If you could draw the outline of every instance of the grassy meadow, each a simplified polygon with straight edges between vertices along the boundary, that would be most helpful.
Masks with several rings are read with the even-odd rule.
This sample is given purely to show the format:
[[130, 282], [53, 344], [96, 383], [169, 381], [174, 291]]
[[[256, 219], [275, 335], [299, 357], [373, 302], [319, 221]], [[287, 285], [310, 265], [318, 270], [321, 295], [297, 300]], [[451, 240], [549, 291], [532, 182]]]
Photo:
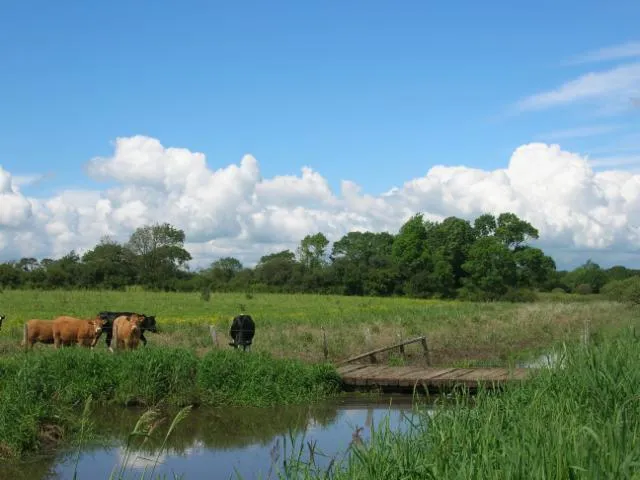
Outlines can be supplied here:
[[[344, 477], [336, 470], [336, 478], [491, 478], [520, 478], [533, 471], [537, 478], [581, 478], [583, 469], [620, 474], [617, 478], [628, 478], [628, 472], [640, 465], [636, 454], [640, 428], [637, 419], [639, 401], [640, 343], [632, 329], [640, 323], [636, 309], [595, 296], [543, 295], [535, 303], [480, 303], [410, 299], [271, 294], [213, 294], [207, 302], [199, 294], [179, 293], [80, 291], [5, 291], [0, 294], [0, 312], [7, 315], [0, 337], [0, 457], [19, 456], [75, 439], [82, 428], [78, 420], [85, 401], [93, 399], [92, 415], [108, 414], [108, 408], [135, 404], [151, 406], [200, 404], [220, 406], [288, 404], [318, 400], [337, 391], [339, 384], [334, 368], [323, 362], [323, 328], [327, 335], [330, 362], [417, 335], [427, 335], [434, 365], [503, 365], [530, 358], [565, 343], [569, 345], [566, 368], [544, 371], [536, 379], [498, 394], [481, 392], [470, 409], [465, 399], [424, 421], [407, 437], [380, 429], [370, 449], [352, 454]], [[55, 351], [51, 345], [39, 345], [27, 356], [20, 349], [23, 322], [31, 318], [49, 319], [65, 314], [88, 318], [103, 310], [129, 310], [156, 315], [160, 334], [147, 333], [149, 345], [136, 351], [110, 355], [101, 339], [97, 350], [74, 348]], [[252, 355], [240, 354], [227, 346], [230, 319], [242, 310], [254, 316], [257, 326]], [[407, 346], [408, 362], [423, 362], [420, 346]], [[218, 348], [214, 346], [207, 326], [215, 325], [219, 333]], [[610, 457], [595, 456], [600, 447], [613, 449]], [[314, 474], [299, 465], [298, 474], [308, 478]], [[588, 325], [588, 348], [581, 341]], [[387, 360], [401, 362], [397, 356]]]
[[[202, 356], [214, 346], [207, 325], [215, 325], [218, 332], [218, 347], [228, 349], [228, 331], [232, 317], [242, 310], [252, 315], [257, 324], [253, 350], [277, 357], [294, 358], [312, 362], [323, 361], [323, 328], [326, 335], [330, 361], [337, 361], [365, 351], [419, 335], [427, 335], [432, 362], [436, 365], [458, 366], [477, 365], [502, 365], [532, 357], [560, 343], [578, 341], [588, 323], [591, 335], [597, 335], [604, 330], [621, 328], [636, 320], [633, 308], [600, 299], [595, 295], [542, 295], [539, 301], [532, 303], [481, 303], [395, 298], [330, 296], [317, 295], [213, 293], [209, 301], [204, 301], [198, 293], [160, 293], [140, 291], [5, 291], [0, 296], [0, 312], [8, 316], [0, 336], [0, 354], [19, 350], [22, 322], [32, 318], [49, 319], [65, 314], [88, 318], [103, 310], [129, 310], [156, 315], [160, 334], [147, 333], [148, 347], [186, 347]], [[397, 352], [390, 352], [389, 361], [414, 363], [423, 361], [421, 346], [414, 344], [406, 347], [407, 359], [397, 358]], [[98, 349], [106, 349], [101, 338]], [[38, 344], [37, 348], [52, 348]]]

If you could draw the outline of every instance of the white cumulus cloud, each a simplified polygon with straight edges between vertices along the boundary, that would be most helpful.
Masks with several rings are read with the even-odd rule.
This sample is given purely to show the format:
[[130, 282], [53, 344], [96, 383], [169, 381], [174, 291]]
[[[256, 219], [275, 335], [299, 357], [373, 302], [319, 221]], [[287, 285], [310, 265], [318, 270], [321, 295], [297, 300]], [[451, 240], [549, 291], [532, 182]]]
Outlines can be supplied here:
[[439, 220], [451, 215], [471, 219], [485, 212], [497, 213], [510, 211], [531, 222], [541, 231], [540, 246], [568, 257], [580, 250], [583, 261], [604, 252], [629, 256], [640, 251], [640, 175], [620, 170], [594, 171], [588, 158], [563, 150], [557, 145], [533, 143], [516, 148], [504, 168], [489, 171], [461, 166], [434, 165], [425, 176], [413, 179], [380, 195], [365, 194], [354, 181], [344, 180], [338, 193], [333, 192], [322, 174], [307, 166], [297, 175], [262, 178], [258, 161], [248, 154], [237, 163], [214, 169], [208, 165], [204, 154], [181, 148], [168, 148], [155, 138], [135, 136], [117, 139], [112, 156], [89, 160], [86, 171], [95, 179], [106, 180], [116, 185], [102, 190], [68, 190], [49, 198], [30, 198], [22, 194], [12, 174], [0, 168], [0, 260], [25, 256], [56, 257], [75, 249], [80, 252], [95, 245], [104, 234], [124, 242], [136, 227], [155, 222], [169, 222], [186, 231], [188, 249], [195, 258], [194, 265], [204, 265], [221, 256], [235, 256], [249, 266], [263, 255], [287, 248], [294, 249], [303, 236], [321, 231], [333, 241], [352, 230], [390, 231], [395, 233], [411, 214], [422, 211], [427, 218]]

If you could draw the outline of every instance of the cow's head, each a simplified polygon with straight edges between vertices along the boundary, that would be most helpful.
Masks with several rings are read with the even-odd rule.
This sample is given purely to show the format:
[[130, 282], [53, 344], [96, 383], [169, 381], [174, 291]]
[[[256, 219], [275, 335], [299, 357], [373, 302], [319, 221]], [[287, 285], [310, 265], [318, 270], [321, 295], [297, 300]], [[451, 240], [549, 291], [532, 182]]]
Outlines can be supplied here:
[[142, 324], [142, 328], [143, 328], [150, 331], [154, 333], [158, 333], [155, 316], [148, 316], [144, 315], [144, 320]]
[[90, 320], [90, 324], [91, 324], [94, 330], [94, 334], [97, 336], [101, 334], [104, 326], [106, 322], [105, 319], [100, 316], [99, 316], [94, 319]]
[[0, 330], [2, 329], [2, 325], [3, 321], [6, 317], [5, 315], [1, 314], [0, 315]]
[[132, 314], [133, 315], [129, 316], [128, 320], [131, 326], [131, 331], [134, 332], [139, 331], [141, 328], [145, 319], [144, 315]]

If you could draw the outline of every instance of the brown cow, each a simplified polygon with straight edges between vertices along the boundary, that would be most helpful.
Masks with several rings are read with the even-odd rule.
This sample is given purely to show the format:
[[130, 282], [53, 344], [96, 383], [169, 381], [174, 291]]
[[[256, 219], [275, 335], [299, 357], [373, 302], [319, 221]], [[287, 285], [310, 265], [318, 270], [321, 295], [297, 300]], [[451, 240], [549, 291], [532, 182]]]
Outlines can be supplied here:
[[66, 346], [76, 344], [87, 347], [93, 348], [96, 344], [102, 332], [102, 327], [105, 321], [98, 317], [91, 319], [80, 319], [68, 316], [60, 316], [53, 321], [53, 335], [55, 348], [60, 348], [61, 344]]
[[144, 315], [132, 314], [130, 315], [122, 315], [116, 318], [113, 323], [113, 329], [116, 342], [116, 348], [121, 349], [121, 348], [136, 349], [139, 345], [142, 331], [141, 326], [145, 319]]
[[23, 338], [21, 345], [27, 349], [32, 348], [35, 343], [39, 342], [45, 344], [54, 344], [53, 329], [53, 321], [47, 320], [32, 319], [24, 323]]

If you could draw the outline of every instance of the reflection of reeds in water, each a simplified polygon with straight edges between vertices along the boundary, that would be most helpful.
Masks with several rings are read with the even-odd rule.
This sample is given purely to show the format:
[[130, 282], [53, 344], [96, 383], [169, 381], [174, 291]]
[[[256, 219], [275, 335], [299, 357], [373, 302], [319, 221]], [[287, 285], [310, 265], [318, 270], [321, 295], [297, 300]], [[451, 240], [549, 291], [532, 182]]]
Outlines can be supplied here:
[[[155, 452], [155, 459], [150, 459], [137, 455], [151, 439], [154, 433], [165, 420], [157, 409], [149, 409], [141, 415], [135, 425], [133, 430], [128, 436], [122, 462], [114, 467], [108, 480], [123, 480], [128, 467], [132, 469], [144, 465], [143, 470], [140, 475], [140, 480], [152, 479], [156, 468], [165, 454], [169, 438], [179, 424], [187, 418], [192, 407], [187, 406], [178, 411], [168, 429], [159, 448]], [[85, 436], [81, 435], [78, 447], [73, 479], [77, 480], [77, 467]], [[86, 402], [83, 414], [82, 426], [84, 426], [89, 416], [90, 399]], [[152, 469], [147, 477], [150, 465]], [[174, 474], [174, 479], [178, 477]]]
[[[338, 415], [338, 402], [329, 401], [305, 406], [249, 407], [230, 407], [220, 408], [202, 407], [194, 409], [177, 430], [171, 436], [169, 451], [171, 455], [181, 455], [193, 449], [194, 444], [206, 449], [222, 451], [236, 449], [255, 444], [263, 446], [270, 446], [274, 438], [290, 430], [298, 434], [306, 429], [321, 428], [334, 423]], [[131, 426], [141, 414], [141, 410], [114, 410], [109, 417], [97, 418], [95, 422], [95, 430], [100, 432], [100, 441], [86, 446], [85, 451], [97, 449], [106, 444], [126, 444]], [[143, 455], [154, 456], [159, 446], [159, 440], [151, 439], [142, 446], [136, 446]], [[156, 436], [162, 437], [169, 426], [165, 422], [157, 427]], [[173, 410], [165, 410], [164, 416], [173, 415]]]
[[[396, 434], [391, 426], [391, 407], [377, 426], [373, 418], [373, 408], [368, 407], [364, 426], [353, 425], [350, 442], [344, 450], [331, 455], [324, 453], [319, 447], [316, 440], [306, 440], [307, 431], [303, 432], [302, 437], [297, 439], [294, 431], [281, 438], [276, 439], [271, 450], [271, 465], [265, 480], [269, 480], [273, 478], [290, 480], [297, 479], [330, 479], [335, 477], [348, 463], [352, 458], [362, 458], [371, 447], [370, 443], [374, 440], [378, 442], [390, 441]], [[405, 412], [401, 412], [402, 417], [408, 424], [410, 432], [422, 427], [422, 423], [415, 423]], [[428, 414], [430, 407], [425, 404], [426, 410], [421, 409], [421, 402], [415, 402], [412, 410], [422, 418]], [[370, 433], [370, 441], [366, 442], [362, 435], [367, 428]], [[237, 479], [243, 479], [241, 475], [236, 472]]]

